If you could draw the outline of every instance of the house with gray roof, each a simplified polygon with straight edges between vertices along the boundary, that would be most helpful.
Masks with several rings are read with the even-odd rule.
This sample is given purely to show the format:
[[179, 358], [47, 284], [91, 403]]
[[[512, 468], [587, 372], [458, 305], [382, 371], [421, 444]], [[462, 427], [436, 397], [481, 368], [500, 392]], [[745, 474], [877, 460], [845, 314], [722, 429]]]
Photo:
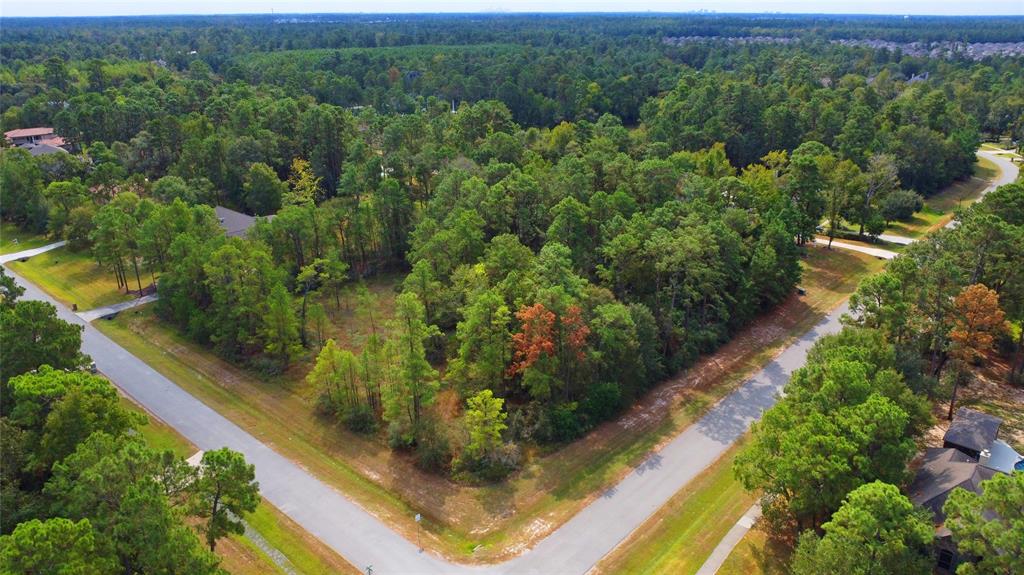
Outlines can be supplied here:
[[966, 408], [960, 408], [944, 437], [943, 447], [927, 449], [922, 462], [908, 491], [908, 496], [914, 504], [929, 510], [933, 515], [936, 526], [936, 549], [937, 573], [952, 573], [964, 558], [960, 557], [951, 532], [944, 526], [945, 518], [943, 507], [952, 491], [959, 488], [978, 493], [982, 491], [981, 483], [1000, 473], [1008, 474], [1014, 473], [1017, 466], [1024, 465], [1024, 458], [1008, 444], [997, 437], [1002, 420], [994, 416]]
[[[221, 206], [215, 206], [214, 210], [219, 223], [227, 237], [245, 237], [250, 229], [257, 223], [258, 218]], [[269, 215], [264, 218], [269, 221], [273, 219], [274, 215]]]
[[997, 417], [963, 407], [960, 407], [957, 411], [954, 419], [944, 437], [944, 447], [955, 448], [976, 459], [980, 457], [981, 452], [989, 448], [996, 439], [1002, 420]]

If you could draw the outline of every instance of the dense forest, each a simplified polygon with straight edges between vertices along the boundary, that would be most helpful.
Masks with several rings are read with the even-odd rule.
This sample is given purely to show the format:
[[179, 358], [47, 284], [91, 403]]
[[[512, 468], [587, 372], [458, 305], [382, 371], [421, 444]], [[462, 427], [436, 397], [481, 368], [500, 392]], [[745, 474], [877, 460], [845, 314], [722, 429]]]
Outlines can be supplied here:
[[[879, 233], [908, 204], [970, 174], [982, 136], [1024, 136], [1022, 59], [938, 60], [824, 42], [831, 37], [1000, 41], [1022, 26], [1019, 20], [980, 20], [851, 18], [821, 33], [810, 19], [440, 17], [309, 19], [242, 17], [11, 21], [0, 44], [0, 103], [4, 130], [51, 124], [76, 153], [33, 156], [21, 148], [0, 151], [1, 217], [26, 229], [67, 239], [72, 250], [88, 250], [128, 291], [157, 281], [160, 317], [224, 357], [273, 377], [298, 363], [307, 365], [322, 413], [414, 453], [419, 464], [464, 478], [496, 479], [517, 467], [520, 444], [568, 442], [624, 409], [652, 385], [725, 342], [756, 316], [788, 298], [799, 280], [801, 249], [823, 222], [845, 220], [867, 235]], [[374, 333], [352, 351], [320, 336], [322, 323], [343, 307], [374, 309], [363, 279], [392, 271], [404, 274], [392, 319], [368, 318]], [[665, 44], [666, 35], [772, 33], [804, 37], [786, 45]], [[213, 204], [264, 217], [246, 238], [224, 238]], [[441, 389], [455, 391], [464, 407], [458, 433], [441, 424], [433, 403]]]

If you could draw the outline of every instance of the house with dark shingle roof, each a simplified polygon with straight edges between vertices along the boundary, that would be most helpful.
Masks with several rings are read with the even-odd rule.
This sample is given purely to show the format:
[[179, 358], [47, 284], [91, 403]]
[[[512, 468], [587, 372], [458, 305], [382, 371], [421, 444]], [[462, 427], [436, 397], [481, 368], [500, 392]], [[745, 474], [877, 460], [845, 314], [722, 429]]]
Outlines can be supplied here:
[[989, 449], [997, 437], [999, 428], [1002, 422], [1000, 418], [967, 408], [961, 407], [957, 411], [954, 419], [944, 437], [944, 447], [957, 449], [976, 459], [980, 457], [982, 451]]
[[943, 447], [927, 449], [920, 467], [908, 491], [908, 496], [914, 504], [929, 510], [933, 515], [936, 526], [936, 559], [937, 573], [952, 573], [960, 562], [966, 559], [960, 556], [951, 532], [944, 525], [945, 518], [943, 507], [952, 491], [959, 488], [980, 494], [982, 490], [981, 483], [1000, 473], [1015, 473], [1014, 469], [1024, 458], [1010, 446], [997, 438], [999, 428], [1002, 422], [1000, 418], [966, 408], [960, 408], [944, 437]]
[[[215, 206], [214, 210], [219, 222], [227, 237], [245, 237], [250, 229], [256, 224], [258, 218], [221, 206]], [[264, 218], [269, 221], [274, 218], [274, 214]]]

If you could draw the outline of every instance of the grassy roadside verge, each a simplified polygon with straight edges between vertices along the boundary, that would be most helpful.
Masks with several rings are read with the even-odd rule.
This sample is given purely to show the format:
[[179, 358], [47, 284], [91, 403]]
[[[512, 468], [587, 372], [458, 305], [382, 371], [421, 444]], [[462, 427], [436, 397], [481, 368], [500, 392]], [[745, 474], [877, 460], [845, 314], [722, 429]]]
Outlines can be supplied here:
[[469, 487], [418, 474], [406, 461], [377, 442], [348, 434], [313, 417], [310, 399], [288, 381], [267, 382], [223, 362], [166, 327], [146, 307], [121, 314], [116, 320], [95, 322], [98, 328], [138, 357], [261, 440], [337, 488], [410, 538], [416, 533], [412, 515], [421, 511], [426, 518], [424, 544], [462, 560], [495, 560], [511, 555], [541, 538], [577, 512], [595, 493], [614, 483], [659, 444], [669, 440], [761, 366], [791, 340], [808, 329], [853, 290], [862, 275], [881, 269], [881, 261], [860, 254], [810, 247], [806, 258], [805, 297], [795, 298], [739, 334], [733, 342], [660, 386], [619, 421], [605, 424], [584, 439], [548, 455], [539, 456], [511, 480], [497, 486]]
[[601, 574], [634, 573], [682, 575], [695, 573], [724, 536], [758, 498], [746, 492], [732, 474], [732, 463], [740, 447], [736, 445], [675, 495], [615, 550], [607, 556], [596, 566], [594, 573]]
[[[31, 257], [27, 262], [14, 261], [8, 263], [12, 270], [39, 286], [56, 299], [69, 306], [76, 303], [79, 310], [87, 310], [128, 300], [133, 297], [119, 290], [113, 274], [99, 266], [88, 253], [75, 253], [63, 247]], [[142, 278], [143, 285], [148, 285], [148, 275]]]
[[[305, 575], [318, 575], [330, 573], [356, 574], [360, 572], [330, 549], [288, 518], [268, 502], [262, 501], [255, 512], [246, 517], [246, 521], [271, 545], [283, 554], [298, 572]], [[244, 536], [232, 535], [218, 543], [217, 553], [222, 559], [222, 566], [233, 575], [252, 575], [284, 572], [260, 547]], [[174, 430], [123, 395], [120, 400], [125, 407], [147, 416], [148, 423], [140, 427], [139, 432], [148, 445], [156, 449], [168, 449], [183, 457], [189, 457], [197, 451], [194, 445]]]
[[9, 222], [0, 222], [0, 255], [8, 254], [35, 248], [48, 244], [50, 241], [44, 235], [38, 234], [33, 234], [23, 231], [14, 224]]
[[888, 233], [918, 239], [945, 225], [953, 218], [955, 210], [959, 207], [968, 205], [980, 197], [981, 193], [989, 184], [999, 171], [998, 165], [986, 158], [979, 158], [974, 168], [974, 176], [966, 180], [955, 182], [938, 193], [926, 198], [923, 209], [906, 222], [893, 222], [885, 232]]

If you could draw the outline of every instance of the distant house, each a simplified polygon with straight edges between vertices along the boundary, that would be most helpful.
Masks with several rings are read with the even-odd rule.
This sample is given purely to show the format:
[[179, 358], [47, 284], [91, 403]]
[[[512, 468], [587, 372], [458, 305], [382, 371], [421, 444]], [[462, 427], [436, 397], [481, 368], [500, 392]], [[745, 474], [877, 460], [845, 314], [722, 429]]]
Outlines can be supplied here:
[[917, 505], [929, 510], [933, 515], [936, 526], [936, 556], [938, 572], [950, 574], [963, 559], [959, 555], [951, 533], [944, 525], [945, 517], [942, 509], [951, 492], [958, 487], [977, 493], [981, 493], [981, 483], [1000, 473], [1013, 473], [1016, 466], [1021, 465], [1024, 458], [1005, 442], [996, 438], [1002, 422], [1000, 418], [965, 408], [960, 408], [944, 437], [944, 447], [927, 449], [923, 461], [909, 489], [909, 498]]
[[[250, 229], [256, 224], [257, 218], [222, 206], [216, 206], [214, 209], [219, 222], [224, 231], [225, 235], [229, 237], [245, 237]], [[267, 220], [273, 219], [274, 215], [266, 216]]]
[[5, 139], [13, 146], [27, 149], [32, 156], [55, 153], [66, 153], [66, 141], [55, 133], [54, 129], [49, 127], [37, 127], [12, 130], [5, 132]]

